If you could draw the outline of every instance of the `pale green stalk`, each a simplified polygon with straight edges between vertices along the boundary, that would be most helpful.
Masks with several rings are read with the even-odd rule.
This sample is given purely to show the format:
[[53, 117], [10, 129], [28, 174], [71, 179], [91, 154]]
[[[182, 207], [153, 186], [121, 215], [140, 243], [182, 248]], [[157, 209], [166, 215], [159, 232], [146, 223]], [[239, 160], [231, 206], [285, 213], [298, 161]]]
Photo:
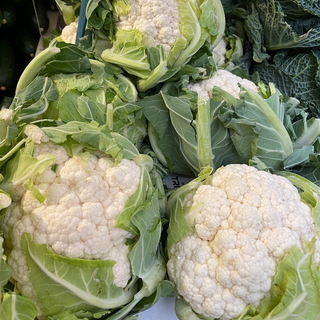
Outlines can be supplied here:
[[213, 168], [213, 160], [214, 156], [212, 153], [211, 140], [210, 117], [210, 100], [207, 98], [200, 95], [198, 97], [198, 102], [197, 125], [197, 146], [198, 144], [197, 153], [200, 172], [204, 168], [208, 166]]
[[55, 55], [61, 51], [58, 47], [49, 47], [45, 49], [40, 53], [33, 59], [31, 61], [24, 70], [20, 77], [16, 87], [16, 94], [22, 89], [27, 87], [32, 81], [40, 70], [45, 64], [45, 63]]

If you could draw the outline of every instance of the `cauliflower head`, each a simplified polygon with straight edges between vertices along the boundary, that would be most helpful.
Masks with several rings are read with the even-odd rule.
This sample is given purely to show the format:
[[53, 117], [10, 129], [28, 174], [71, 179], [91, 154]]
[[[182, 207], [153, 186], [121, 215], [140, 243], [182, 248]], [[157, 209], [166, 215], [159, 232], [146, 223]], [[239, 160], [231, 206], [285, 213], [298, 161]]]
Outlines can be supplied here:
[[131, 0], [127, 3], [130, 5], [130, 9], [128, 13], [120, 15], [117, 23], [117, 27], [126, 30], [136, 29], [140, 31], [149, 45], [155, 46], [161, 44], [166, 55], [168, 55], [176, 41], [181, 35], [179, 28], [180, 24], [180, 14], [178, 4], [176, 0], [159, 1], [155, 0], [151, 0], [147, 1], [143, 0]]
[[[56, 316], [64, 312], [74, 313], [79, 311], [94, 312], [110, 309], [115, 310], [131, 302], [124, 312], [130, 312], [131, 308], [142, 298], [153, 293], [165, 275], [166, 269], [156, 250], [160, 240], [161, 226], [158, 198], [149, 173], [154, 162], [148, 155], [140, 155], [133, 145], [123, 137], [119, 135], [103, 137], [103, 133], [99, 131], [101, 149], [96, 149], [88, 142], [85, 146], [71, 139], [61, 144], [52, 141], [38, 126], [26, 126], [25, 134], [33, 140], [24, 148], [20, 149], [13, 162], [17, 165], [19, 174], [26, 174], [27, 178], [17, 179], [5, 177], [3, 187], [9, 186], [10, 179], [14, 190], [9, 192], [12, 196], [12, 203], [5, 211], [1, 224], [4, 239], [8, 265], [12, 268], [12, 278], [20, 295], [32, 298], [39, 311], [39, 317]], [[55, 128], [64, 132], [72, 126], [75, 139], [88, 139], [82, 134], [86, 127], [91, 134], [97, 127], [75, 122]], [[114, 151], [121, 143], [126, 143], [126, 147], [130, 147], [130, 152], [119, 150], [121, 157], [115, 156], [103, 151], [105, 146]], [[143, 286], [144, 278], [154, 277], [148, 281], [148, 286]], [[78, 137], [76, 131], [78, 127], [83, 127]], [[153, 229], [148, 234], [144, 229]], [[29, 171], [34, 172], [30, 177]], [[139, 281], [143, 290], [138, 286]]]
[[8, 258], [8, 264], [13, 267], [13, 278], [17, 281], [20, 291], [25, 295], [30, 295], [32, 288], [28, 275], [28, 270], [25, 257], [21, 247], [21, 237], [24, 232], [32, 233], [34, 241], [40, 244], [47, 244], [57, 254], [71, 258], [112, 260], [117, 261], [113, 268], [115, 286], [125, 287], [130, 277], [130, 264], [128, 256], [129, 250], [125, 243], [128, 239], [133, 238], [132, 234], [125, 230], [115, 227], [116, 219], [125, 206], [127, 200], [138, 189], [141, 171], [140, 167], [132, 161], [124, 159], [116, 166], [113, 159], [106, 155], [99, 157], [92, 154], [88, 160], [90, 172], [84, 168], [80, 160], [69, 156], [64, 148], [51, 142], [39, 144], [34, 150], [34, 157], [39, 159], [47, 154], [54, 154], [57, 158], [55, 163], [56, 169], [52, 171], [52, 166], [34, 177], [34, 185], [46, 196], [46, 200], [41, 203], [33, 196], [30, 190], [23, 190], [7, 210], [2, 223], [6, 240], [11, 244], [12, 250]]
[[218, 69], [214, 76], [208, 79], [202, 80], [198, 82], [191, 82], [186, 86], [189, 90], [197, 92], [199, 95], [207, 98], [212, 97], [212, 90], [215, 86], [219, 87], [227, 92], [236, 98], [240, 98], [240, 88], [238, 84], [240, 84], [245, 87], [253, 91], [258, 92], [258, 87], [251, 81], [240, 77], [234, 74], [227, 70], [222, 69]]
[[[166, 0], [162, 1], [152, 0], [130, 0], [126, 1], [113, 1], [111, 10], [112, 18], [107, 19], [104, 27], [109, 35], [112, 46], [105, 40], [105, 48], [101, 53], [102, 60], [118, 65], [129, 73], [138, 77], [137, 86], [140, 92], [144, 92], [162, 82], [164, 76], [170, 69], [180, 67], [188, 63], [203, 45], [212, 44], [219, 41], [222, 37], [225, 29], [225, 16], [221, 2], [212, 0], [205, 1], [201, 0]], [[170, 78], [174, 73], [169, 74]]]
[[211, 319], [232, 319], [238, 317], [248, 305], [258, 307], [262, 298], [269, 293], [278, 265], [294, 245], [302, 251], [306, 243], [315, 239], [316, 250], [314, 255], [315, 261], [319, 263], [319, 240], [311, 213], [310, 206], [302, 200], [296, 188], [287, 178], [269, 173], [246, 165], [232, 164], [220, 168], [201, 185], [188, 191], [183, 200], [183, 207], [186, 213], [185, 219], [191, 227], [192, 232], [188, 233], [170, 247], [169, 256], [167, 267], [169, 276], [176, 285], [177, 291], [195, 312]]

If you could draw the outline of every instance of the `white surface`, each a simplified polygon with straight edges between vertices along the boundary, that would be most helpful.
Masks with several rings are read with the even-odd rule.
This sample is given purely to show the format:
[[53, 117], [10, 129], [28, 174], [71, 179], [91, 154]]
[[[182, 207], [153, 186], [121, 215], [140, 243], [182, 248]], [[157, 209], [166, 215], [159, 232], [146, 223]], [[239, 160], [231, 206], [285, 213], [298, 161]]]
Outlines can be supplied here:
[[178, 320], [178, 319], [175, 313], [174, 308], [175, 298], [173, 297], [167, 297], [165, 298], [160, 298], [160, 300], [151, 308], [145, 311], [138, 314], [139, 316], [139, 320], [164, 320], [162, 319], [169, 320]]

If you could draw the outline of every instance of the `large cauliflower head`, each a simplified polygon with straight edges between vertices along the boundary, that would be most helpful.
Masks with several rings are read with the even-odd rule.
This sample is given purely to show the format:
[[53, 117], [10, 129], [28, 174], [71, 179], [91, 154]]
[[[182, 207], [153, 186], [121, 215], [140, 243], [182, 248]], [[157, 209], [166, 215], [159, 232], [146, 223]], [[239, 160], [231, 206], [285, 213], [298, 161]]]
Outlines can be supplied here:
[[182, 207], [191, 209], [186, 217], [193, 229], [193, 233], [185, 236], [171, 248], [167, 265], [170, 278], [175, 282], [178, 292], [190, 305], [195, 312], [211, 318], [231, 319], [240, 315], [246, 305], [258, 306], [260, 301], [270, 290], [272, 281], [278, 264], [291, 247], [303, 248], [305, 242], [316, 238], [316, 250], [315, 259], [319, 262], [319, 242], [315, 229], [310, 207], [302, 201], [297, 190], [288, 179], [245, 165], [235, 164], [219, 168], [206, 183], [187, 194]]
[[141, 168], [133, 161], [122, 159], [120, 163], [115, 166], [114, 159], [103, 153], [98, 153], [90, 156], [86, 162], [88, 167], [84, 166], [80, 158], [69, 156], [64, 148], [51, 142], [36, 144], [33, 156], [39, 160], [46, 155], [53, 154], [57, 158], [56, 162], [43, 172], [35, 176], [33, 180], [34, 184], [39, 191], [46, 196], [46, 200], [41, 203], [29, 191], [18, 185], [12, 203], [6, 212], [2, 224], [7, 246], [12, 248], [8, 258], [8, 263], [13, 269], [12, 277], [17, 281], [19, 289], [24, 295], [33, 297], [32, 285], [29, 279], [26, 258], [21, 247], [21, 237], [24, 232], [30, 233], [35, 241], [40, 244], [46, 244], [57, 254], [71, 258], [88, 259], [112, 260], [116, 262], [113, 268], [115, 285], [124, 288], [131, 276], [130, 270], [129, 251], [126, 240], [134, 237], [131, 233], [115, 226], [116, 220], [119, 214], [124, 208], [127, 200], [138, 188], [140, 180]]

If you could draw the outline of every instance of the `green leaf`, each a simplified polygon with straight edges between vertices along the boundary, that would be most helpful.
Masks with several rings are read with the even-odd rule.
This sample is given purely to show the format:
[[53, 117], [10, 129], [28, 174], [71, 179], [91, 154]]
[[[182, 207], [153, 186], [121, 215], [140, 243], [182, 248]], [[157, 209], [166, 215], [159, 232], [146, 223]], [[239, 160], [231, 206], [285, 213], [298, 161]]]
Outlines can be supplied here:
[[253, 60], [257, 62], [261, 62], [268, 59], [270, 55], [266, 53], [266, 49], [264, 40], [263, 35], [263, 25], [261, 21], [260, 23], [258, 12], [253, 4], [252, 4], [250, 8], [250, 14], [246, 17], [245, 24], [245, 29], [250, 42], [252, 43], [253, 49]]
[[283, 10], [289, 19], [306, 18], [310, 16], [310, 14], [320, 17], [320, 8], [318, 2], [318, 1], [293, 0], [292, 0], [278, 0]]
[[121, 160], [123, 155], [123, 150], [121, 146], [114, 140], [110, 133], [110, 131], [106, 125], [100, 126], [95, 122], [87, 123], [75, 121], [72, 121], [62, 125], [55, 127], [43, 127], [42, 130], [49, 136], [50, 140], [54, 142], [59, 144], [65, 142], [69, 136], [81, 144], [85, 146], [90, 146], [96, 149], [104, 152], [111, 155], [117, 162]]
[[56, 161], [56, 156], [48, 154], [39, 160], [32, 156], [33, 150], [33, 143], [31, 142], [26, 144], [26, 146], [18, 151], [14, 158], [7, 164], [4, 179], [1, 184], [1, 189], [12, 195], [14, 190], [14, 187], [20, 185], [30, 186], [30, 190], [35, 197], [40, 201], [44, 201], [44, 197], [34, 186], [31, 179], [37, 174], [41, 173]]
[[[319, 46], [320, 42], [320, 27], [319, 18], [316, 17], [310, 21], [303, 19], [299, 21], [288, 22], [286, 14], [283, 10], [281, 4], [275, 0], [255, 0], [251, 9], [259, 15], [255, 15], [257, 23], [252, 25], [252, 30], [247, 24], [247, 32], [257, 35], [255, 40], [252, 36], [250, 40], [255, 46], [254, 50], [257, 54], [260, 50], [264, 50], [264, 45], [267, 50], [276, 50], [290, 48], [310, 48]], [[260, 33], [264, 41], [255, 41], [259, 38], [258, 33]], [[247, 17], [252, 21], [252, 15]], [[255, 61], [261, 62], [261, 59], [255, 59]], [[263, 57], [264, 61], [267, 57]], [[257, 27], [259, 24], [259, 30]]]
[[137, 99], [138, 94], [136, 88], [130, 79], [120, 74], [119, 74], [114, 77], [114, 78], [110, 77], [107, 79], [107, 83], [110, 88], [114, 89], [114, 90], [120, 98], [122, 100], [126, 102], [135, 102]]
[[29, 297], [17, 295], [16, 293], [5, 293], [1, 304], [0, 315], [0, 319], [13, 320], [32, 320], [36, 319], [38, 311], [34, 303]]
[[194, 312], [190, 306], [187, 302], [177, 297], [175, 301], [175, 311], [177, 315], [180, 320], [200, 320], [200, 319]]
[[[13, 103], [10, 107], [11, 109], [15, 109], [13, 119], [15, 121], [21, 121], [29, 123], [47, 111], [50, 102], [58, 98], [58, 94], [52, 81], [48, 77], [39, 76], [34, 79], [26, 88], [20, 90], [14, 98]], [[22, 109], [20, 109], [20, 105], [24, 105]]]
[[[133, 273], [142, 279], [142, 288], [136, 293], [132, 302], [113, 315], [108, 318], [111, 320], [122, 319], [126, 316], [136, 307], [136, 312], [151, 307], [159, 299], [161, 294], [172, 294], [172, 287], [161, 281], [164, 280], [166, 273], [166, 268], [165, 263], [158, 250], [158, 244], [160, 240], [162, 226], [159, 213], [158, 193], [154, 192], [142, 206], [131, 216], [130, 221], [134, 224], [140, 235], [139, 239], [133, 247], [129, 255], [130, 260], [132, 265]], [[147, 297], [146, 301], [142, 300]], [[140, 303], [138, 308], [139, 301]]]
[[198, 177], [193, 180], [187, 184], [179, 188], [171, 194], [168, 200], [167, 209], [168, 215], [170, 219], [166, 249], [169, 255], [172, 247], [175, 243], [179, 242], [182, 237], [192, 232], [191, 224], [187, 221], [186, 216], [187, 211], [183, 208], [183, 202], [186, 195], [193, 190], [195, 190], [209, 177], [212, 172], [212, 168], [209, 167], [202, 170], [198, 176]]
[[[159, 212], [158, 194], [155, 191], [149, 200], [136, 210], [135, 214], [130, 219], [139, 231], [140, 237], [139, 239], [132, 249], [129, 255], [132, 265], [134, 274], [143, 279], [152, 271], [155, 278], [157, 273], [152, 268], [159, 264], [157, 254], [162, 228]], [[149, 284], [150, 295], [155, 289], [153, 284], [157, 285], [156, 277], [154, 283]], [[164, 278], [164, 273], [157, 275], [162, 278]], [[160, 270], [164, 265], [160, 262]]]
[[118, 29], [117, 31], [116, 40], [113, 44], [112, 49], [107, 49], [101, 53], [101, 58], [105, 61], [117, 64], [121, 66], [126, 69], [127, 67], [135, 70], [150, 71], [150, 66], [146, 52], [145, 48], [142, 45], [142, 35], [139, 31], [134, 29], [129, 31]]
[[[257, 137], [252, 136], [251, 141], [244, 141], [244, 138], [240, 136], [239, 141], [233, 140], [235, 145], [242, 142], [246, 143], [250, 142], [252, 157], [258, 157], [269, 168], [275, 170], [279, 170], [283, 168], [283, 162], [293, 153], [293, 146], [289, 135], [281, 120], [273, 110], [277, 110], [277, 113], [279, 113], [278, 107], [282, 107], [277, 103], [278, 99], [276, 99], [277, 106], [271, 108], [268, 103], [272, 103], [273, 100], [264, 100], [259, 94], [249, 90], [244, 90], [241, 95], [241, 102], [235, 102], [234, 98], [229, 99], [229, 95], [224, 95], [229, 101], [230, 108], [233, 110], [232, 119], [234, 121], [240, 126], [243, 124], [251, 126]], [[213, 91], [213, 95], [215, 95], [215, 91], [219, 92], [223, 89], [216, 87]], [[224, 125], [228, 126], [231, 120], [229, 117], [228, 122]], [[243, 147], [235, 147], [239, 150], [243, 149]], [[219, 96], [223, 96], [221, 92]]]
[[[7, 283], [10, 277], [12, 272], [12, 268], [6, 263], [6, 258], [4, 255], [3, 251], [4, 251], [3, 247], [4, 241], [3, 237], [0, 235], [0, 311], [1, 309], [1, 303], [3, 291], [3, 288]], [[1, 312], [0, 314], [1, 316]]]
[[[262, 315], [267, 315], [267, 318], [276, 320], [311, 319], [316, 319], [320, 312], [320, 307], [318, 302], [320, 297], [320, 281], [318, 271], [314, 261], [314, 241], [305, 245], [304, 252], [295, 246], [291, 248], [289, 254], [286, 255], [277, 267], [277, 272], [273, 280], [271, 291], [271, 300], [265, 298], [260, 305], [259, 310]], [[274, 302], [277, 305], [274, 307]]]
[[213, 48], [219, 43], [223, 36], [225, 31], [225, 23], [226, 25], [225, 17], [225, 13], [222, 4], [219, 0], [205, 0], [200, 4], [201, 14], [199, 21], [201, 26], [209, 31], [211, 38], [211, 48]]
[[146, 120], [141, 110], [141, 106], [139, 106], [135, 103], [127, 103], [121, 102], [116, 105], [113, 110], [113, 131], [118, 133], [122, 135], [128, 139], [139, 149], [143, 140], [147, 134], [147, 125]]
[[38, 73], [43, 67], [43, 65], [55, 55], [59, 53], [60, 49], [54, 46], [45, 49], [41, 52], [34, 58], [29, 63], [24, 70], [21, 75], [16, 86], [16, 94], [22, 89], [26, 88], [34, 79]]
[[281, 50], [275, 55], [271, 64], [260, 64], [254, 65], [253, 70], [259, 73], [259, 77], [266, 83], [273, 82], [280, 91], [288, 96], [295, 97], [300, 100], [301, 106], [308, 109], [310, 112], [310, 116], [319, 117], [320, 113], [319, 114], [320, 101], [319, 84], [316, 79], [319, 72], [320, 61], [316, 50], [304, 53], [293, 52], [289, 50]]
[[91, 65], [89, 59], [84, 51], [80, 50], [76, 45], [68, 43], [62, 42], [57, 42], [56, 47], [60, 49], [60, 52], [54, 56], [51, 60], [47, 61], [44, 69], [41, 70], [41, 74], [48, 76], [59, 73], [69, 74], [72, 73], [91, 73]]
[[115, 262], [108, 260], [97, 260], [75, 259], [68, 258], [54, 254], [46, 245], [37, 244], [32, 238], [30, 234], [24, 233], [22, 237], [21, 243], [23, 251], [26, 256], [28, 268], [30, 269], [29, 278], [36, 293], [37, 299], [41, 305], [43, 312], [46, 316], [56, 315], [65, 311], [76, 312], [83, 310], [94, 312], [101, 310], [111, 309], [119, 307], [131, 301], [136, 290], [135, 285], [125, 290], [114, 285], [113, 282], [114, 277], [112, 269]]
[[[206, 30], [202, 29], [196, 13], [189, 2], [190, 1], [186, 1], [178, 0], [179, 9], [181, 22], [180, 23], [180, 31], [184, 39], [181, 37], [175, 43], [172, 50], [168, 56], [169, 66], [176, 67], [181, 66], [185, 64], [191, 59], [192, 55], [196, 53], [206, 40], [210, 34]], [[173, 59], [174, 63], [170, 63]], [[186, 38], [187, 42], [184, 40]]]
[[76, 90], [69, 90], [59, 99], [58, 106], [59, 112], [59, 116], [62, 121], [66, 123], [72, 121], [78, 121], [89, 122], [94, 121], [102, 125], [106, 123], [107, 111], [107, 105], [99, 103], [93, 100], [82, 94]]
[[[124, 208], [117, 218], [116, 222], [116, 226], [126, 230], [134, 234], [138, 234], [138, 230], [135, 225], [132, 221], [132, 215], [138, 211], [144, 208], [148, 203], [150, 195], [153, 191], [152, 181], [151, 180], [149, 174], [150, 169], [153, 167], [153, 161], [149, 156], [145, 155], [137, 155], [134, 159], [135, 163], [139, 165], [141, 169], [140, 181], [138, 189], [127, 201]], [[158, 211], [154, 212], [154, 214]]]

